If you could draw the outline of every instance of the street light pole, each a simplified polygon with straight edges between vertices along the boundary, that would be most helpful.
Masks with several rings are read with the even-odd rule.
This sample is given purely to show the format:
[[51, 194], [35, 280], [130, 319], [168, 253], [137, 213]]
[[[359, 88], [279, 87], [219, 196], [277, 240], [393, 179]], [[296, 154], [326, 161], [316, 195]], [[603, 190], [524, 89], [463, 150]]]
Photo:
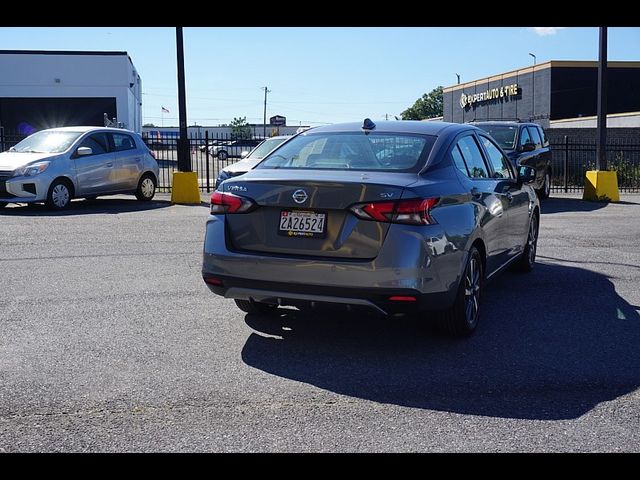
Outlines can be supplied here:
[[597, 111], [597, 121], [596, 170], [605, 170], [607, 162], [606, 155], [606, 126], [607, 104], [607, 27], [599, 27], [599, 53], [598, 76]]
[[267, 98], [267, 94], [271, 91], [266, 87], [267, 86], [263, 87], [265, 93], [264, 96], [264, 100], [263, 121], [263, 138], [266, 138], [266, 116]]
[[532, 64], [536, 65], [536, 59], [537, 59], [536, 55], [532, 54], [534, 53], [529, 53], [529, 55], [533, 57], [534, 60], [533, 61], [534, 63]]
[[457, 84], [460, 84], [460, 74], [457, 74], [456, 72], [457, 80]]
[[187, 134], [186, 100], [185, 85], [184, 56], [183, 39], [183, 31], [182, 27], [176, 27], [177, 64], [178, 88], [179, 129], [179, 135], [177, 148], [178, 164], [179, 171], [184, 172], [192, 172], [191, 159]]

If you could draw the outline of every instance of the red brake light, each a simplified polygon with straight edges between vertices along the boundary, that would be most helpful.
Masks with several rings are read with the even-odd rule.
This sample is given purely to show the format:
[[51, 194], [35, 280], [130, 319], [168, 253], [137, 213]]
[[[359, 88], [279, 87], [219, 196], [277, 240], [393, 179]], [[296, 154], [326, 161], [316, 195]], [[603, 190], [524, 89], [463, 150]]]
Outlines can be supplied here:
[[251, 199], [239, 196], [229, 193], [225, 193], [214, 191], [211, 197], [211, 214], [246, 213], [253, 209], [256, 205]]
[[392, 202], [373, 202], [365, 204], [358, 204], [351, 207], [351, 211], [359, 218], [365, 220], [371, 220], [388, 223], [396, 223], [418, 225], [425, 225], [438, 223], [430, 216], [430, 211], [438, 202], [440, 198], [433, 198], [421, 199], [414, 199], [400, 200]]
[[156, 160], [157, 160], [157, 158], [155, 152], [153, 152], [153, 151], [149, 149], [149, 151], [148, 149], [150, 155]]

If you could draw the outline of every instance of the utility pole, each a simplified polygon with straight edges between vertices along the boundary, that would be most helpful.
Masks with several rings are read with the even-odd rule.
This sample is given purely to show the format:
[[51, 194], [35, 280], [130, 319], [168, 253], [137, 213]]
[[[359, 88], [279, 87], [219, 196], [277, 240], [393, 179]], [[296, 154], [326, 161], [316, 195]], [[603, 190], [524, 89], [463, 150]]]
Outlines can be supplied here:
[[385, 120], [388, 120], [388, 114], [385, 114]]
[[176, 27], [177, 64], [178, 88], [179, 127], [179, 135], [177, 148], [178, 162], [178, 170], [182, 172], [192, 172], [191, 159], [187, 134], [186, 100], [185, 87], [184, 56], [183, 41], [183, 31], [182, 27]]
[[264, 94], [264, 101], [263, 122], [263, 138], [266, 138], [266, 118], [267, 98], [267, 94], [271, 92], [270, 91], [266, 86], [264, 87], [263, 88], [265, 93]]
[[606, 132], [607, 100], [607, 27], [599, 27], [599, 53], [598, 76], [597, 111], [597, 133], [596, 156], [596, 170], [606, 170], [607, 159], [606, 158]]

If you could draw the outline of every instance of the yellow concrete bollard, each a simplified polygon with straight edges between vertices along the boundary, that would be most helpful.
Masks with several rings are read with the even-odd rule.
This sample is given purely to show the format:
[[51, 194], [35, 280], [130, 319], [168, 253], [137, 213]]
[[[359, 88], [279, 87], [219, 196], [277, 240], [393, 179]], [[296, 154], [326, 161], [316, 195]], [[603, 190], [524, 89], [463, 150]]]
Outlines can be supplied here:
[[197, 172], [174, 172], [173, 174], [171, 200], [172, 203], [187, 204], [201, 204], [201, 199], [198, 184]]
[[620, 199], [617, 178], [617, 172], [613, 171], [594, 170], [586, 172], [583, 200], [591, 200], [600, 201], [604, 200], [614, 202], [618, 202]]

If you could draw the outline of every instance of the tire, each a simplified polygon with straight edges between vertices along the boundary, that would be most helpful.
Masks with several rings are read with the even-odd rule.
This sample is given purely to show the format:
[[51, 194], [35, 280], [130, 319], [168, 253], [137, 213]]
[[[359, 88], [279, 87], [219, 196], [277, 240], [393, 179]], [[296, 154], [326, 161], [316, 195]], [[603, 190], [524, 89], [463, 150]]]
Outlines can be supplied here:
[[217, 158], [222, 161], [226, 161], [228, 158], [228, 153], [224, 150], [220, 150], [217, 154]]
[[441, 313], [439, 321], [441, 330], [450, 335], [457, 337], [468, 337], [474, 332], [478, 324], [480, 300], [484, 279], [483, 264], [481, 256], [477, 248], [472, 247], [469, 253], [463, 275], [456, 296], [454, 303], [451, 308]]
[[535, 258], [537, 250], [537, 243], [539, 227], [539, 222], [537, 213], [534, 213], [531, 220], [526, 244], [523, 252], [519, 260], [515, 264], [515, 270], [527, 273], [533, 270], [535, 263]]
[[253, 314], [261, 314], [274, 312], [277, 308], [277, 305], [268, 304], [264, 303], [247, 300], [234, 299], [236, 304], [239, 309], [246, 313]]
[[69, 207], [72, 197], [72, 190], [68, 181], [61, 179], [57, 179], [50, 185], [47, 196], [46, 205], [49, 209], [56, 210], [63, 210]]
[[550, 194], [551, 183], [550, 172], [547, 170], [545, 173], [544, 182], [542, 187], [539, 191], [538, 189], [537, 192], [539, 199], [545, 199], [549, 198]]
[[7, 204], [7, 202], [0, 202], [0, 209], [4, 208]]
[[147, 173], [142, 176], [138, 184], [135, 195], [139, 201], [150, 201], [154, 197], [156, 188], [156, 182], [153, 176]]

